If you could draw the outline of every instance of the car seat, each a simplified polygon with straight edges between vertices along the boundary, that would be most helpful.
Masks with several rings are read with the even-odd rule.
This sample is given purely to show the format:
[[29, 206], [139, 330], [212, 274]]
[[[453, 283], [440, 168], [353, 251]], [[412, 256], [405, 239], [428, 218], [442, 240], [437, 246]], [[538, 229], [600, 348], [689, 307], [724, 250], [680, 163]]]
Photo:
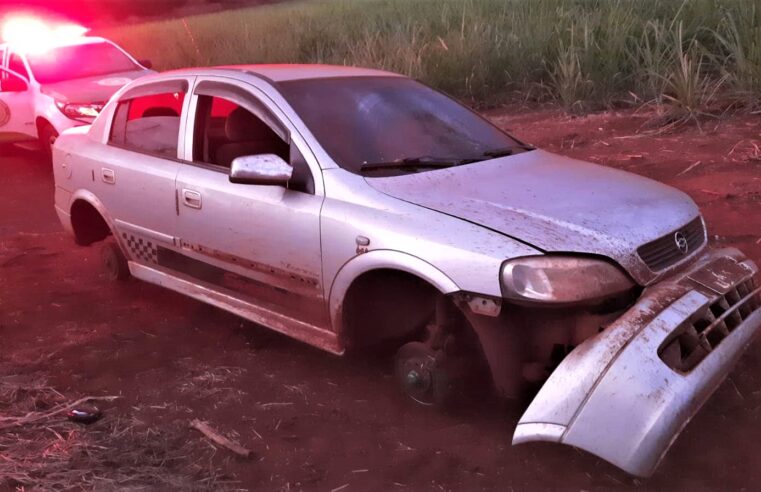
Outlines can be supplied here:
[[225, 125], [225, 134], [228, 141], [217, 149], [214, 161], [217, 165], [229, 167], [234, 159], [241, 156], [265, 154], [276, 154], [288, 163], [289, 157], [289, 146], [281, 139], [264, 123], [257, 117], [247, 110], [239, 107], [228, 116]]

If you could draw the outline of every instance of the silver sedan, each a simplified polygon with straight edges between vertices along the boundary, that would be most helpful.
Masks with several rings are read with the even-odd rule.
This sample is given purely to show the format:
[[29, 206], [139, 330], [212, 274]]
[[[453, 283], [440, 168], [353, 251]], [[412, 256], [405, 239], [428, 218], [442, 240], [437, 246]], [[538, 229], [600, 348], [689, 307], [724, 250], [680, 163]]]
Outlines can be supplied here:
[[516, 140], [452, 99], [411, 79], [387, 72], [344, 67], [283, 65], [182, 70], [141, 78], [117, 92], [91, 126], [67, 130], [55, 144], [54, 159], [56, 210], [63, 225], [82, 246], [100, 242], [107, 271], [115, 280], [131, 276], [180, 292], [336, 354], [363, 347], [396, 346], [394, 373], [402, 390], [421, 404], [446, 404], [484, 385], [504, 397], [536, 395], [515, 429], [514, 442], [555, 441], [585, 449], [636, 475], [650, 475], [678, 433], [725, 377], [761, 325], [761, 305], [756, 266], [737, 250], [709, 248], [703, 219], [693, 201], [679, 191], [638, 176], [544, 152]]

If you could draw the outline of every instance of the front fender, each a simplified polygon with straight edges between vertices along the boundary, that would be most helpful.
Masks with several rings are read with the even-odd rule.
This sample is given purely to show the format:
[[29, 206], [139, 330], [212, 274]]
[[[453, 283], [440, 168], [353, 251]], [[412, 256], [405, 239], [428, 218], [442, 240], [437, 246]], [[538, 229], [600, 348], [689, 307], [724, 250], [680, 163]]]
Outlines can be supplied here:
[[338, 333], [342, 333], [343, 323], [343, 301], [351, 285], [360, 275], [373, 270], [385, 269], [398, 270], [414, 275], [427, 282], [444, 294], [449, 294], [460, 290], [453, 280], [431, 264], [417, 257], [394, 250], [374, 250], [355, 257], [343, 265], [332, 282], [329, 295], [329, 308], [332, 328]]

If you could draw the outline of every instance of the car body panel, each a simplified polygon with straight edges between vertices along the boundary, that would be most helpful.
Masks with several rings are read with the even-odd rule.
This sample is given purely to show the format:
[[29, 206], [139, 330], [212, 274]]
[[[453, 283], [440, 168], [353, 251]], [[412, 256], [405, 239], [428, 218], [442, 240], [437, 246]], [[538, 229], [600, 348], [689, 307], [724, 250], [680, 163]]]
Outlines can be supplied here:
[[371, 186], [391, 196], [473, 222], [521, 240], [546, 252], [572, 252], [598, 255], [613, 259], [628, 271], [633, 278], [644, 286], [658, 277], [633, 252], [640, 246], [674, 231], [699, 215], [697, 207], [687, 195], [661, 183], [617, 170], [560, 156], [539, 150], [504, 158], [441, 170], [395, 177], [366, 179]]
[[[323, 250], [323, 274], [326, 279], [333, 279], [347, 262], [360, 255], [375, 251], [396, 251], [410, 255], [436, 266], [462, 290], [495, 297], [502, 297], [498, 272], [503, 258], [538, 254], [536, 249], [501, 234], [448, 215], [394, 199], [367, 186], [363, 178], [341, 169], [324, 171], [327, 196], [321, 215]], [[367, 246], [359, 247], [356, 241], [359, 235], [370, 240]], [[466, 263], [461, 260], [465, 257], [469, 258]]]
[[[239, 268], [246, 263], [245, 274], [256, 280], [310, 297], [323, 298], [320, 239], [320, 213], [323, 197], [297, 192], [276, 186], [237, 184], [230, 183], [226, 174], [196, 166], [182, 166], [177, 177], [177, 188], [180, 193], [176, 235], [185, 249], [202, 248], [216, 253], [214, 260], [232, 264], [230, 268]], [[187, 193], [197, 193], [204, 201], [198, 205], [188, 205], [185, 201]], [[295, 303], [300, 296], [294, 296]]]

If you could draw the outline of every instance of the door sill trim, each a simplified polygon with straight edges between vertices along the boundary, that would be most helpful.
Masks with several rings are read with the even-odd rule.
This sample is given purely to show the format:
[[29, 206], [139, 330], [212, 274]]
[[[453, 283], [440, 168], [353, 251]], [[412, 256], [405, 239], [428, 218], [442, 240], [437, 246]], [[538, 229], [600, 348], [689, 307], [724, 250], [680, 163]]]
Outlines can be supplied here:
[[284, 315], [270, 309], [238, 298], [164, 271], [159, 268], [151, 267], [132, 261], [128, 261], [131, 274], [138, 279], [175, 291], [232, 313], [253, 322], [336, 355], [343, 355], [345, 350], [336, 333]]

